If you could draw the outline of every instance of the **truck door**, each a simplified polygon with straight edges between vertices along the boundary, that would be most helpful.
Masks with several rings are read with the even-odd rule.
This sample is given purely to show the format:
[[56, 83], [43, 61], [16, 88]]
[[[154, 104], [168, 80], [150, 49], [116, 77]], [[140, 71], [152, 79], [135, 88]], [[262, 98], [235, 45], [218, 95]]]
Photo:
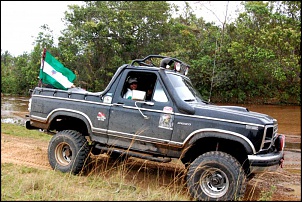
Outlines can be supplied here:
[[[168, 144], [171, 139], [174, 119], [173, 110], [173, 103], [169, 98], [161, 82], [156, 74], [154, 73], [146, 75], [138, 72], [130, 72], [120, 79], [120, 86], [124, 86], [127, 79], [131, 74], [137, 78], [138, 82], [138, 89], [145, 92], [149, 91], [148, 87], [153, 86], [152, 90], [152, 97], [148, 100], [139, 101], [123, 98], [123, 94], [126, 89], [121, 87], [121, 92], [116, 91], [112, 101], [113, 105], [110, 111], [110, 115], [108, 135], [109, 137], [108, 141], [109, 145], [113, 145], [122, 147], [126, 149], [130, 147], [135, 150], [142, 151], [147, 151], [156, 154], [164, 155], [168, 148]], [[153, 82], [153, 84], [149, 84], [148, 81]]]

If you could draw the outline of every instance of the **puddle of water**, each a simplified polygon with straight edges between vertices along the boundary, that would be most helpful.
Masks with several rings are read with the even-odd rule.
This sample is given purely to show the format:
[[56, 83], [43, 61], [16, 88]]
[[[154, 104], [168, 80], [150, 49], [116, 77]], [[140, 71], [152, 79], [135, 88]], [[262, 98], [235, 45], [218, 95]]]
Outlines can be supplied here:
[[301, 149], [301, 142], [293, 143], [295, 142], [291, 143], [293, 142], [286, 142], [285, 149]]
[[14, 119], [12, 118], [5, 118], [0, 120], [2, 121], [0, 122], [5, 123], [13, 123], [14, 121]]
[[285, 183], [287, 184], [282, 184], [288, 187], [289, 189], [287, 193], [287, 194], [291, 195], [300, 196], [301, 198], [301, 185], [291, 184]]
[[10, 111], [18, 111], [23, 112], [27, 111], [29, 99], [29, 97], [25, 97], [11, 96], [5, 96], [1, 97], [1, 116], [3, 110]]
[[301, 185], [291, 185], [291, 188], [294, 189], [293, 194], [297, 196], [301, 196]]
[[28, 112], [28, 107], [29, 97], [17, 96], [9, 96], [3, 95], [5, 96], [1, 97], [1, 122], [4, 123], [11, 123], [21, 125], [25, 125], [26, 119], [23, 114], [25, 113], [23, 112]]
[[21, 125], [25, 125], [25, 119], [17, 118], [1, 118], [1, 123], [9, 123]]
[[296, 174], [300, 174], [301, 173], [301, 169], [294, 169], [288, 168], [284, 168], [285, 170], [291, 173]]

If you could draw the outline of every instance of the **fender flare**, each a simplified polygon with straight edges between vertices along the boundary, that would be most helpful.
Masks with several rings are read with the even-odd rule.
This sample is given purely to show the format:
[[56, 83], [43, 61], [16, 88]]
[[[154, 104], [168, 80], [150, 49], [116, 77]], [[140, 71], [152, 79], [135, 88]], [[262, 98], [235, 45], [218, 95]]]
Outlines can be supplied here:
[[214, 137], [220, 139], [224, 139], [231, 140], [237, 142], [239, 142], [245, 149], [248, 154], [255, 154], [256, 152], [252, 142], [246, 137], [238, 133], [233, 132], [219, 129], [214, 129], [208, 128], [210, 129], [202, 129], [195, 131], [189, 135], [185, 141], [185, 150], [195, 143], [198, 140], [204, 138], [210, 137]]
[[85, 113], [75, 110], [59, 108], [57, 108], [49, 113], [47, 117], [47, 124], [48, 122], [50, 126], [50, 124], [56, 117], [61, 115], [62, 116], [67, 116], [75, 118], [82, 120], [85, 124], [87, 128], [88, 134], [91, 134], [92, 132], [92, 127], [93, 127], [91, 122], [89, 118]]

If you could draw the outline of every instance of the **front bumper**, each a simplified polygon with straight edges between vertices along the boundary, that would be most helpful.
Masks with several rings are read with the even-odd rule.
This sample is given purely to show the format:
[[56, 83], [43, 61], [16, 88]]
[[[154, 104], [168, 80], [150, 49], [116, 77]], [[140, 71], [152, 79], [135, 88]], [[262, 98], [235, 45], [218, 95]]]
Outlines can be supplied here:
[[275, 143], [276, 151], [271, 153], [263, 154], [248, 155], [248, 159], [250, 164], [250, 173], [259, 173], [269, 171], [276, 171], [279, 167], [283, 167], [282, 166], [284, 159], [285, 136], [280, 134], [279, 134], [275, 141]]

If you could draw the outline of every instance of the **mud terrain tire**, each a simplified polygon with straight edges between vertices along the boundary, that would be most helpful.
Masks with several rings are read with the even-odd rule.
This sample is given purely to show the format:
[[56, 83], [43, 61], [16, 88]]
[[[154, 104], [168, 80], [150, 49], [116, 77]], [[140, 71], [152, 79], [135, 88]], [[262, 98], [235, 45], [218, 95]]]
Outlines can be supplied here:
[[244, 172], [239, 162], [235, 158], [228, 154], [223, 152], [217, 151], [211, 151], [197, 157], [192, 163], [189, 167], [187, 175], [187, 182], [190, 194], [194, 199], [204, 201], [225, 201], [240, 200], [244, 195], [246, 187], [246, 177]]
[[48, 150], [48, 156], [49, 162], [51, 166], [54, 170], [58, 170], [65, 173], [70, 172], [73, 174], [78, 174], [83, 168], [88, 156], [90, 152], [88, 142], [84, 136], [80, 133], [76, 131], [72, 130], [64, 130], [59, 132], [53, 136], [49, 143]]

